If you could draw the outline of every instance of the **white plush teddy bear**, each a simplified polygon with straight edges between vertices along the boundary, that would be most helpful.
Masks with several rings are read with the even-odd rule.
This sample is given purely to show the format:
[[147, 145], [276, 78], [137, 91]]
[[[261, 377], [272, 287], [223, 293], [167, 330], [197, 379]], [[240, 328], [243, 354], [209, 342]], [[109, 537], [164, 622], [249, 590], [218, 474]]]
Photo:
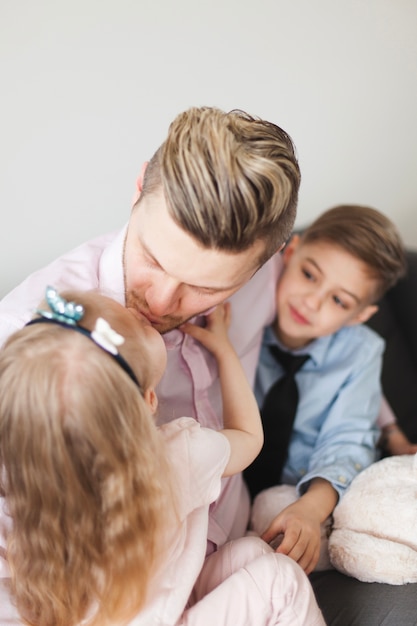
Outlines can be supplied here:
[[417, 581], [417, 454], [388, 457], [375, 463], [359, 474], [353, 481], [334, 511], [334, 527], [329, 539], [329, 551], [330, 559], [334, 567], [344, 573], [365, 582], [378, 582], [398, 585]]

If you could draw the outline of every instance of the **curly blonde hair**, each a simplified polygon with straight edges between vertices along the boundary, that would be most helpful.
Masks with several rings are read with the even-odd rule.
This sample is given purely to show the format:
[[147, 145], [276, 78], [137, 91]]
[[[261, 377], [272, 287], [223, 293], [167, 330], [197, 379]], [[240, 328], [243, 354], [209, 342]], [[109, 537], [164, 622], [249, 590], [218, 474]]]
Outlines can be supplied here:
[[265, 247], [260, 263], [266, 261], [289, 237], [295, 220], [300, 180], [300, 172], [292, 139], [282, 128], [272, 123], [252, 116], [240, 110], [234, 110], [227, 113], [214, 107], [194, 107], [178, 115], [170, 126], [167, 138], [152, 158], [146, 170], [141, 198], [162, 186], [168, 208], [175, 222], [204, 246], [234, 252], [245, 251], [259, 241], [264, 241]]
[[[175, 507], [164, 447], [147, 405], [135, 384], [112, 358], [86, 337], [70, 329], [51, 324], [39, 324], [23, 328], [10, 338], [0, 354], [0, 462], [3, 468], [0, 480], [0, 488], [13, 523], [7, 539], [7, 557], [11, 572], [11, 592], [20, 614], [28, 624], [39, 626], [71, 626], [91, 615], [89, 623], [94, 626], [128, 622], [144, 605], [149, 581], [158, 565], [164, 545], [163, 538], [167, 511]], [[93, 299], [83, 298], [77, 294], [77, 300], [86, 306], [93, 320], [97, 315], [92, 308]]]

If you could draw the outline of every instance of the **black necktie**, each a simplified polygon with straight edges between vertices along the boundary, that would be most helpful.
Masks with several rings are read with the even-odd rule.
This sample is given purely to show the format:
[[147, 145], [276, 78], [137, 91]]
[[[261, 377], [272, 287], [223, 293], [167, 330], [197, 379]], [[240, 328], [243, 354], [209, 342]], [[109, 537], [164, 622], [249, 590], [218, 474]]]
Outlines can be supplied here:
[[261, 412], [264, 434], [264, 445], [259, 455], [254, 461], [243, 473], [252, 497], [262, 490], [280, 483], [281, 475], [288, 453], [288, 448], [298, 404], [298, 390], [295, 378], [296, 373], [308, 359], [310, 355], [294, 355], [275, 346], [270, 346], [270, 350], [276, 360], [281, 364], [285, 371], [284, 375], [276, 382], [272, 386], [265, 397]]

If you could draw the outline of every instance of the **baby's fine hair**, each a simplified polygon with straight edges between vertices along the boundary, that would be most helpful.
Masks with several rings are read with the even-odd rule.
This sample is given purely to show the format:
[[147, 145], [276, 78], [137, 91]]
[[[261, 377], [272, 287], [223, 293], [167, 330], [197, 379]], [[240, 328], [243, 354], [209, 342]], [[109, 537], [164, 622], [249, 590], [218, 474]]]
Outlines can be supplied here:
[[217, 108], [203, 107], [190, 109], [178, 115], [170, 125], [167, 138], [151, 159], [146, 169], [141, 198], [162, 186], [169, 212], [177, 224], [205, 247], [235, 252], [245, 251], [260, 240], [265, 244], [258, 263], [263, 263], [283, 245], [290, 235], [295, 220], [300, 180], [300, 172], [293, 143], [289, 135], [277, 125], [235, 109], [227, 113]]
[[[172, 508], [169, 474], [164, 446], [147, 405], [137, 386], [114, 359], [87, 337], [71, 329], [49, 323], [40, 323], [25, 327], [11, 336], [0, 353], [0, 491], [12, 520], [11, 530], [7, 535], [7, 557], [11, 572], [11, 592], [20, 615], [30, 624], [49, 626], [78, 624], [92, 608], [98, 611], [88, 623], [95, 626], [127, 622], [144, 604], [149, 580], [154, 572], [162, 545], [167, 511]], [[86, 311], [83, 327], [91, 318], [91, 325], [103, 312], [94, 308], [94, 294], [68, 293], [64, 296], [83, 305]], [[116, 331], [124, 334], [120, 324]]]
[[404, 245], [397, 229], [393, 222], [381, 212], [371, 207], [358, 205], [339, 205], [326, 211], [317, 218], [302, 234], [302, 242], [307, 243], [324, 241], [335, 244], [366, 264], [369, 270], [369, 274], [377, 283], [377, 288], [374, 297], [375, 301], [379, 300], [387, 290], [396, 284], [398, 280], [404, 276], [407, 268]]

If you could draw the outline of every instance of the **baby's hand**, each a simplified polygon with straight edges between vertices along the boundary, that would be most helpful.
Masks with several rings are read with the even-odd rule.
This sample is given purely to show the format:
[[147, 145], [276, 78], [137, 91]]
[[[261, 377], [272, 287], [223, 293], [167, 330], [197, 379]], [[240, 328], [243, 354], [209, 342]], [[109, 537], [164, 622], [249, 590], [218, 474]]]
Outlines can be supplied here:
[[197, 340], [215, 356], [219, 358], [222, 352], [231, 346], [228, 336], [228, 330], [231, 318], [231, 307], [229, 302], [218, 305], [214, 311], [207, 316], [207, 322], [206, 327], [200, 327], [190, 323], [186, 323], [181, 326], [181, 330], [188, 334]]
[[381, 441], [380, 445], [390, 456], [399, 455], [408, 455], [417, 453], [417, 444], [412, 444], [397, 424], [390, 424], [382, 429]]

